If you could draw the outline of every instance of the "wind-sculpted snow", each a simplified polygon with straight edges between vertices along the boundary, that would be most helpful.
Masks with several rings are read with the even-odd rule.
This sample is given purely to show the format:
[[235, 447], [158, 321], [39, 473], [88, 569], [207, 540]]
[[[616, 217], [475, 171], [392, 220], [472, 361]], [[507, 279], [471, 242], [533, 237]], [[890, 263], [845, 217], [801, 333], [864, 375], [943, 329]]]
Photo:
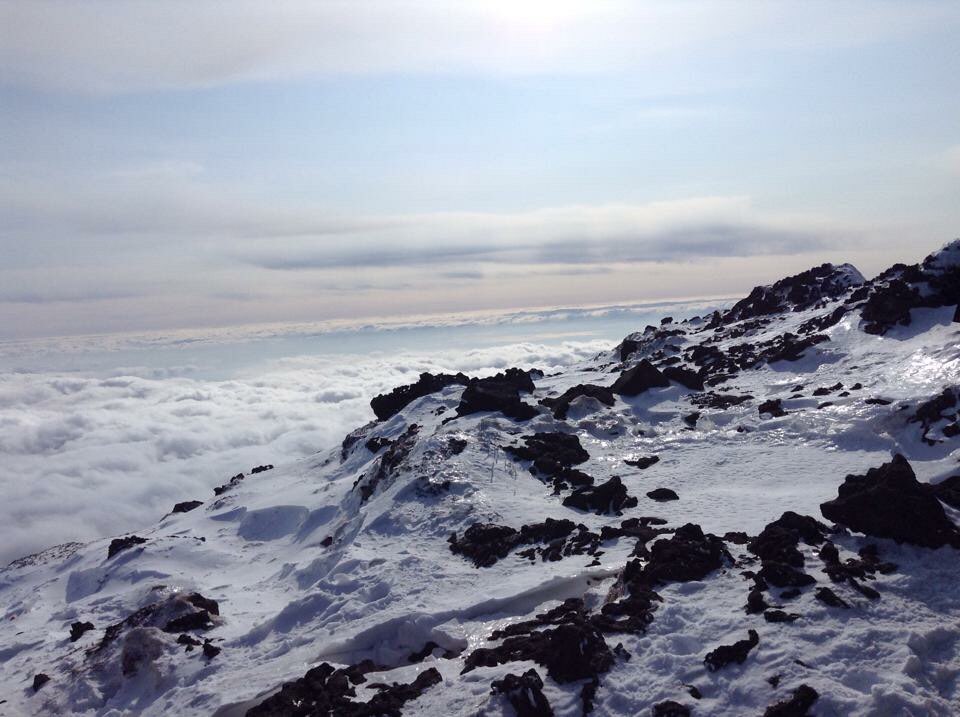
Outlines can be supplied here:
[[773, 309], [759, 294], [744, 318], [707, 317], [652, 326], [563, 371], [506, 371], [490, 382], [409, 375], [411, 391], [385, 385], [382, 418], [354, 429], [341, 444], [296, 460], [273, 453], [209, 477], [205, 494], [176, 496], [160, 522], [102, 540], [61, 545], [16, 561], [0, 572], [3, 626], [0, 635], [0, 697], [11, 714], [257, 714], [595, 715], [954, 715], [960, 703], [960, 553], [956, 546], [960, 476], [956, 389], [960, 366], [960, 327], [946, 285], [957, 249], [922, 264], [918, 293], [934, 299], [905, 309], [911, 319], [870, 334], [869, 292], [909, 270], [863, 284], [851, 268], [818, 269], [780, 286]]

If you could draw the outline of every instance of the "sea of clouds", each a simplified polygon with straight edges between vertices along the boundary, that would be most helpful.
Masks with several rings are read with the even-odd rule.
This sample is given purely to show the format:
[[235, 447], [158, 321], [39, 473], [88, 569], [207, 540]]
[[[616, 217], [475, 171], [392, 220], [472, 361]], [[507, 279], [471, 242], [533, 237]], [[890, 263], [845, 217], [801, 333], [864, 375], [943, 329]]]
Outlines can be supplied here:
[[510, 366], [537, 367], [550, 372], [610, 348], [612, 342], [595, 340], [552, 344], [520, 343], [478, 349], [364, 354], [308, 355], [279, 359], [221, 381], [195, 377], [189, 366], [174, 369], [126, 368], [107, 375], [24, 371], [0, 374], [0, 507], [0, 564], [66, 541], [88, 541], [129, 531], [154, 523], [179, 500], [208, 499], [213, 488], [235, 474], [264, 463], [283, 464], [338, 444], [348, 431], [373, 419], [369, 398], [394, 386], [414, 381], [421, 371], [459, 371], [482, 376]]

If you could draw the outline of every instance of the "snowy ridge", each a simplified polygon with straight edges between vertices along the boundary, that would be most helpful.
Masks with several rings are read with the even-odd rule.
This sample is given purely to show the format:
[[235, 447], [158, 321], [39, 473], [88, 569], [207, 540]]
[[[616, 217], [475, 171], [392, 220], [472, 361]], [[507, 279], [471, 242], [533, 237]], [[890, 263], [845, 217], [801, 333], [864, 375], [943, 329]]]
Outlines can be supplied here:
[[[556, 376], [515, 370], [488, 379], [431, 376], [378, 402], [380, 419], [349, 434], [341, 448], [295, 463], [267, 465], [225, 479], [216, 496], [185, 496], [174, 512], [132, 536], [63, 545], [14, 562], [0, 572], [4, 625], [0, 633], [0, 714], [242, 714], [599, 715], [682, 714], [952, 715], [960, 711], [960, 430], [960, 326], [952, 281], [960, 240], [913, 268], [899, 268], [868, 282], [850, 265], [826, 265], [755, 290], [728, 313], [655, 326], [630, 336], [619, 346]], [[888, 299], [896, 281], [907, 287], [908, 306]]]

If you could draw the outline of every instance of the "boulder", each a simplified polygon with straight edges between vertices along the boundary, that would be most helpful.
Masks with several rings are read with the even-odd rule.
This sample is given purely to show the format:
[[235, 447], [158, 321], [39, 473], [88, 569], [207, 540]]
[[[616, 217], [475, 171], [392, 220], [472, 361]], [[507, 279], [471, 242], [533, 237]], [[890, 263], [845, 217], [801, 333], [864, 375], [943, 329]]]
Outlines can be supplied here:
[[742, 664], [747, 658], [750, 651], [756, 647], [759, 642], [758, 633], [751, 628], [748, 632], [748, 639], [740, 640], [730, 645], [721, 645], [707, 654], [704, 659], [704, 663], [709, 671], [716, 671], [732, 663]]
[[389, 393], [376, 396], [371, 400], [370, 404], [378, 420], [386, 420], [397, 414], [413, 401], [424, 396], [440, 391], [451, 385], [467, 385], [470, 379], [462, 373], [452, 374], [432, 374], [425, 372], [420, 374], [417, 382], [395, 388]]
[[649, 389], [657, 387], [666, 387], [670, 385], [669, 380], [655, 367], [646, 358], [636, 365], [623, 371], [618, 378], [610, 388], [613, 393], [630, 397], [639, 395]]
[[598, 514], [617, 513], [627, 508], [637, 507], [638, 499], [628, 495], [627, 490], [619, 477], [613, 476], [606, 482], [595, 486], [576, 489], [563, 500], [563, 505]]
[[592, 398], [609, 407], [614, 405], [615, 397], [609, 388], [591, 384], [580, 384], [565, 391], [561, 396], [552, 398], [545, 398], [540, 403], [553, 411], [554, 418], [565, 421], [570, 404], [579, 397], [586, 396]]
[[838, 497], [821, 505], [821, 511], [826, 518], [868, 535], [931, 548], [949, 545], [960, 548], [960, 531], [948, 517], [942, 506], [930, 491], [918, 482], [910, 464], [902, 455], [896, 454], [891, 462], [869, 469], [865, 475], [848, 475], [838, 490]]
[[516, 712], [517, 717], [553, 717], [554, 713], [543, 691], [543, 681], [535, 669], [531, 669], [519, 676], [508, 672], [502, 679], [491, 682], [491, 693], [504, 695]]

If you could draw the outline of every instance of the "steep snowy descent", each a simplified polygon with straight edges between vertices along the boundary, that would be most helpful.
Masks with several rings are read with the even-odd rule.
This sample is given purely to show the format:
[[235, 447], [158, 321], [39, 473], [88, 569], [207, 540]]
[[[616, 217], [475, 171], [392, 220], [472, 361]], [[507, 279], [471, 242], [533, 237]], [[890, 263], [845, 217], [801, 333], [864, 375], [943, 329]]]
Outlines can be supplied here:
[[378, 420], [349, 434], [340, 449], [297, 463], [260, 466], [225, 479], [213, 496], [187, 496], [153, 527], [89, 544], [66, 544], [14, 562], [0, 573], [4, 610], [0, 647], [4, 708], [14, 714], [431, 715], [581, 715], [689, 714], [952, 715], [960, 703], [960, 491], [958, 241], [914, 267], [895, 268], [868, 282], [850, 265], [825, 265], [756, 290], [728, 311], [632, 333], [621, 345], [557, 376], [513, 369], [492, 377], [430, 376], [374, 400]]

